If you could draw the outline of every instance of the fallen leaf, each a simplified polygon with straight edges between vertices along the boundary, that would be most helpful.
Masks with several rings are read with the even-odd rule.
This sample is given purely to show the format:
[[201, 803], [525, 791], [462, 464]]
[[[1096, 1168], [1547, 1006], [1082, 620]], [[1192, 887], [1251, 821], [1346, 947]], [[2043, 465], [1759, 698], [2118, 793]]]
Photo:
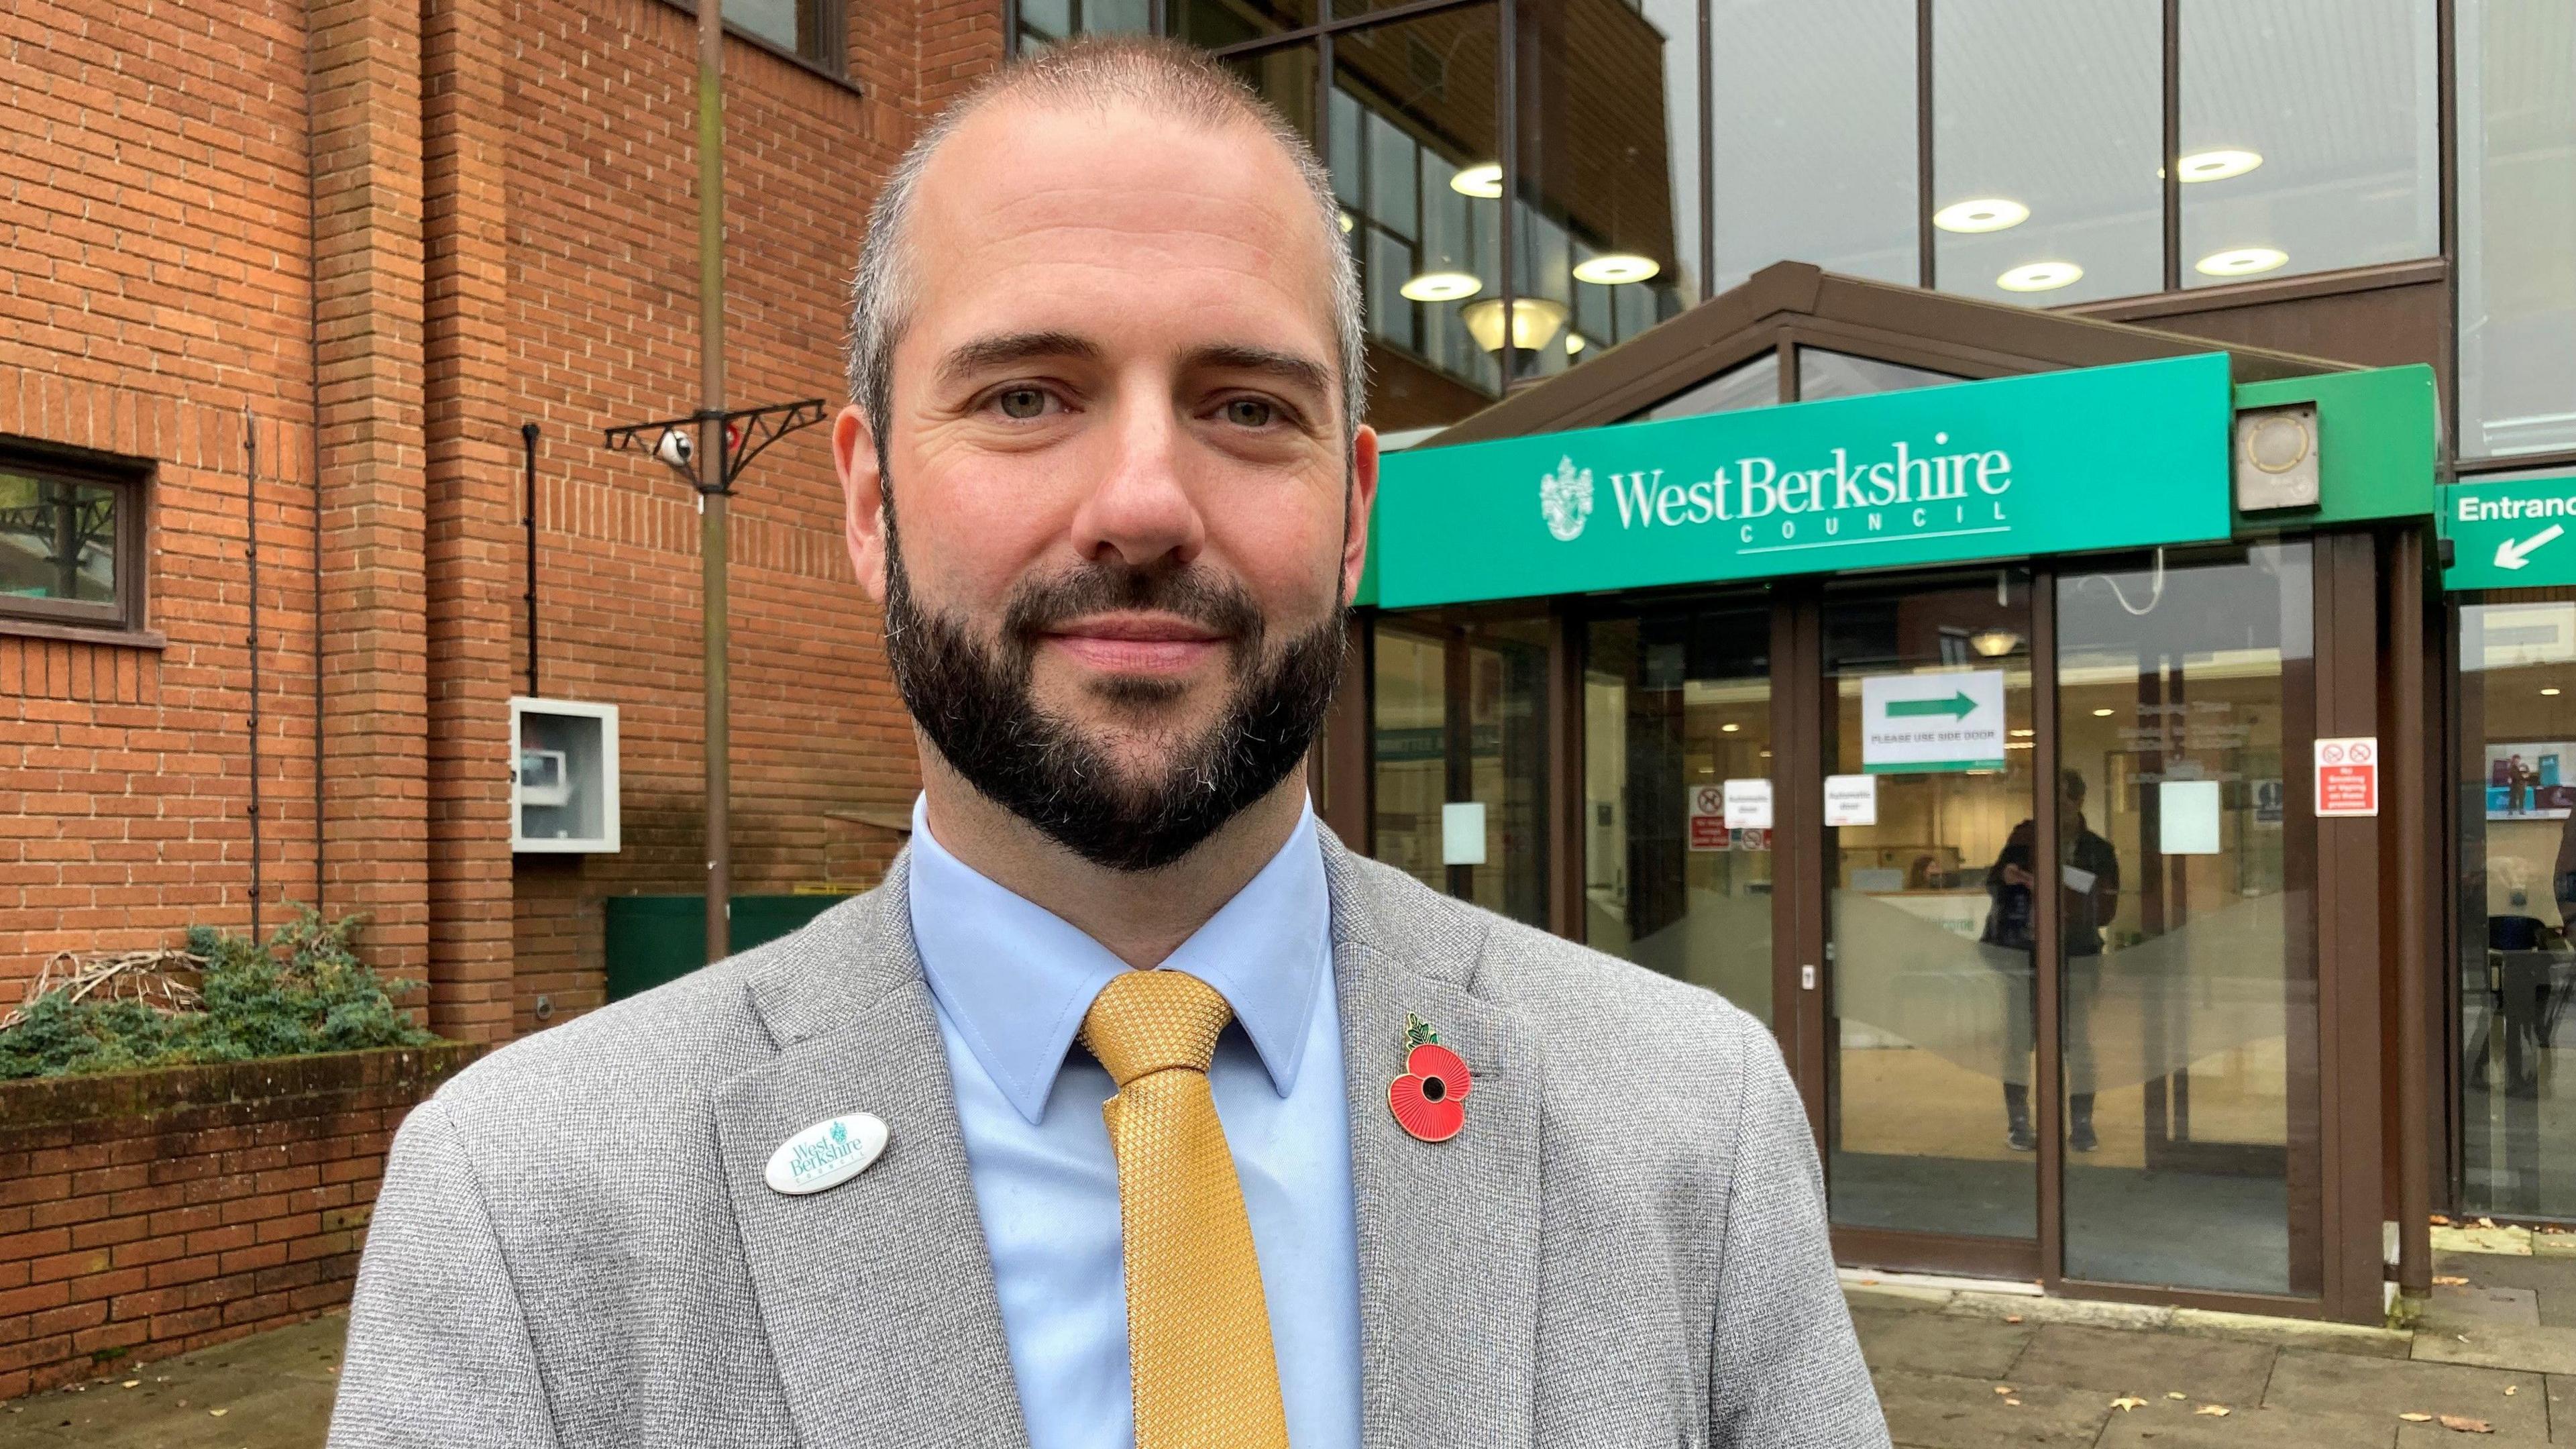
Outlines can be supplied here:
[[2497, 1225], [2491, 1217], [2481, 1216], [2476, 1223], [2479, 1227], [2487, 1229], [2494, 1229]]
[[2431, 1224], [2439, 1226], [2451, 1226], [2451, 1219], [2444, 1214], [2433, 1214], [2428, 1218]]
[[2469, 1281], [2465, 1276], [2453, 1275], [2435, 1275], [2432, 1280], [2433, 1284], [2441, 1286], [2466, 1286]]
[[122, 1382], [121, 1386], [125, 1388], [130, 1389], [138, 1387], [141, 1381], [138, 1379], [131, 1379]]
[[2417, 1423], [2430, 1422], [2433, 1418], [2432, 1414], [2417, 1412], [2400, 1412], [2397, 1417], [2404, 1421]]
[[2442, 1426], [2455, 1432], [2479, 1434], [2490, 1434], [2494, 1432], [2489, 1421], [2444, 1413], [2438, 1417]]
[[2009, 1395], [2014, 1392], [2013, 1388], [2008, 1385], [1997, 1384], [1994, 1388], [1993, 1392], [1998, 1395]]
[[2166, 1394], [2166, 1398], [2170, 1400], [2183, 1400], [2187, 1398], [2187, 1395], [2179, 1391], [2170, 1391]]
[[228, 1410], [224, 1408], [213, 1408], [208, 1411], [210, 1416], [221, 1417], [227, 1414]]
[[2227, 1406], [2212, 1404], [2206, 1404], [2195, 1410], [2195, 1415], [2222, 1417], [2228, 1416], [2231, 1411]]
[[2503, 1391], [2506, 1396], [2514, 1396], [2518, 1391], [2518, 1386], [2514, 1386], [2508, 1385]]
[[2018, 1324], [2024, 1321], [2023, 1315], [2014, 1314], [2012, 1315], [2007, 1315], [2004, 1320], [2008, 1324]]
[[2023, 1402], [2016, 1397], [2007, 1397], [2004, 1401], [2007, 1406], [2020, 1406]]
[[2142, 1407], [2147, 1403], [2144, 1399], [2132, 1396], [2123, 1396], [2112, 1400], [2112, 1406], [2125, 1412], [2131, 1411], [2138, 1407]]

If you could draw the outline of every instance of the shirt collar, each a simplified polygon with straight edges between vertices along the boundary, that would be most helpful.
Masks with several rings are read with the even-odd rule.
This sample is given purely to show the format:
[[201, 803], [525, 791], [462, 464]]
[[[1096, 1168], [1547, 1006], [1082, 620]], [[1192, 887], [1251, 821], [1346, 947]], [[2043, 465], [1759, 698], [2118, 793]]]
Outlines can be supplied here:
[[[1098, 991], [1127, 965], [1076, 927], [977, 872], [942, 847], [929, 829], [925, 801], [916, 798], [908, 891], [911, 924], [930, 990], [985, 1072], [1028, 1123], [1038, 1123], [1065, 1055]], [[1312, 810], [1307, 808], [1281, 850], [1162, 965], [1196, 976], [1224, 995], [1282, 1098], [1293, 1090], [1317, 992], [1326, 974], [1330, 900]]]

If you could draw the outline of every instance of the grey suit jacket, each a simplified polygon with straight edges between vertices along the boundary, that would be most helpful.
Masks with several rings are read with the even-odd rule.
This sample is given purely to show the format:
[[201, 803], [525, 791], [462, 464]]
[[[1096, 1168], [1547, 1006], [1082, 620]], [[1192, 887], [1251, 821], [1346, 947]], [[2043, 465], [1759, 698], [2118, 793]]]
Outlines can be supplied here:
[[[506, 1047], [461, 1073], [412, 1113], [395, 1139], [359, 1274], [330, 1441], [335, 1446], [1025, 1445], [1026, 1440], [939, 1029], [909, 929], [905, 863], [881, 886], [783, 939]], [[1326, 838], [1335, 978], [1347, 1068], [1363, 1334], [1362, 1431], [1367, 1446], [1884, 1446], [1887, 1433], [1834, 1274], [1815, 1152], [1799, 1102], [1768, 1032], [1718, 997], [1461, 904]], [[1409, 1010], [1434, 1022], [1475, 1073], [1464, 1132], [1438, 1145], [1405, 1136], [1385, 1105]], [[891, 1126], [885, 1156], [849, 1183], [808, 1197], [775, 1194], [762, 1175], [775, 1145], [818, 1120], [869, 1111]]]

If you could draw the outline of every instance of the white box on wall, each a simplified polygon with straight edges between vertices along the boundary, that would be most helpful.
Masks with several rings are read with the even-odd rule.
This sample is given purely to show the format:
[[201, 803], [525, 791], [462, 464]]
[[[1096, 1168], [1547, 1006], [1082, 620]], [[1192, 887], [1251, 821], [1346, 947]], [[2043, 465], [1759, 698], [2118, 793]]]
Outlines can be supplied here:
[[510, 701], [512, 847], [526, 853], [613, 853], [620, 850], [617, 706], [515, 696]]

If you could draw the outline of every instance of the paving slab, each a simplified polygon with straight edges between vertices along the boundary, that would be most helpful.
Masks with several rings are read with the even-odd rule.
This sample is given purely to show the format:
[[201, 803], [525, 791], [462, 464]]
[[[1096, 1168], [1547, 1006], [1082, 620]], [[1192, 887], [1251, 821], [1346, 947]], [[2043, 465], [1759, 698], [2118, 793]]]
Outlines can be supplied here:
[[2437, 1225], [2430, 1229], [2430, 1246], [2436, 1253], [2465, 1252], [2530, 1256], [2534, 1251], [2534, 1235], [2525, 1228], [2472, 1223], [2445, 1226]]
[[2248, 1406], [2260, 1403], [2277, 1350], [2273, 1346], [2166, 1332], [2144, 1332], [2054, 1323], [2040, 1328], [2010, 1371], [2015, 1380], [2098, 1390], [2110, 1396], [2134, 1395], [2164, 1402], [2167, 1392], [2185, 1392], [2193, 1401]]
[[2541, 1437], [2548, 1432], [2543, 1376], [2490, 1368], [2285, 1349], [2278, 1355], [2263, 1402], [2268, 1407], [2313, 1413], [2393, 1417], [2402, 1412], [2466, 1415], [2489, 1420], [2499, 1432]]
[[2223, 1417], [2198, 1414], [2199, 1401], [2156, 1400], [2130, 1411], [2113, 1413], [2098, 1442], [2100, 1449], [2393, 1449], [2400, 1422], [2366, 1415], [2310, 1413], [2260, 1407], [2230, 1406], [2231, 1412]]
[[[2470, 1286], [2530, 1289], [2537, 1295], [2539, 1321], [2543, 1326], [2576, 1327], [2576, 1259], [2538, 1253], [2529, 1257], [2496, 1254], [2436, 1253], [2433, 1264], [2435, 1276], [2466, 1277]], [[2534, 1241], [2566, 1241], [2560, 1237]], [[2435, 1285], [2436, 1294], [2446, 1285]]]
[[2546, 1398], [2553, 1442], [2576, 1445], [2576, 1378], [2550, 1374], [2546, 1379]]
[[11, 1402], [0, 1415], [0, 1449], [50, 1449], [77, 1444], [89, 1449], [283, 1449], [323, 1444], [347, 1325], [345, 1314], [334, 1314], [302, 1325], [252, 1336], [172, 1359], [128, 1366], [106, 1380], [84, 1381], [78, 1391], [52, 1390]]
[[[2486, 1286], [2473, 1282], [2467, 1285], [2434, 1284], [2420, 1324], [2424, 1332], [2468, 1331], [2481, 1324], [2501, 1323], [2533, 1327], [2541, 1327], [2537, 1290], [2525, 1287]], [[2538, 1263], [2540, 1259], [2513, 1260]]]
[[1851, 1315], [1866, 1359], [1871, 1367], [2002, 1380], [2035, 1332], [2029, 1325], [2008, 1325], [1999, 1321], [1942, 1314], [1855, 1307]]
[[2108, 1395], [2047, 1385], [2012, 1385], [2013, 1394], [1996, 1394], [1997, 1381], [1969, 1377], [1888, 1371], [1874, 1375], [1893, 1442], [1902, 1449], [2066, 1449], [2094, 1444], [2111, 1409]]
[[2410, 1357], [2418, 1361], [2518, 1370], [2539, 1373], [2576, 1373], [2576, 1329], [2488, 1322], [2427, 1328], [2417, 1331]]

